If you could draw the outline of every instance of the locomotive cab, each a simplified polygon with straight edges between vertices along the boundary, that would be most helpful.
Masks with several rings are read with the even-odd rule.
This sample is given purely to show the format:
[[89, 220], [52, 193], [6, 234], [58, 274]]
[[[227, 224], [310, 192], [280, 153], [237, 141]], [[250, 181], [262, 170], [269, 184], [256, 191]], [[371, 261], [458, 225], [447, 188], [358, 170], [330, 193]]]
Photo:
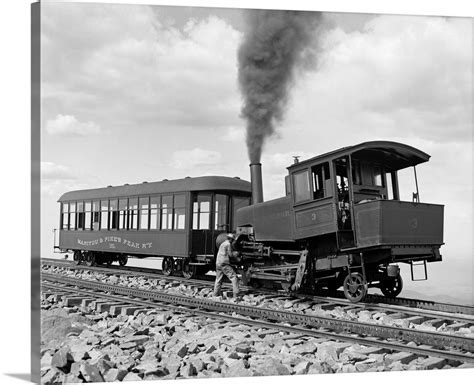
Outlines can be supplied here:
[[333, 270], [334, 260], [343, 265], [347, 257], [345, 269], [349, 278], [353, 274], [357, 282], [350, 281], [343, 289], [355, 291], [346, 295], [352, 300], [358, 300], [364, 297], [368, 287], [379, 287], [386, 295], [395, 296], [401, 291], [402, 281], [398, 274], [399, 269], [392, 265], [399, 262], [411, 264], [412, 270], [414, 263], [422, 263], [431, 262], [442, 260], [439, 249], [443, 242], [443, 205], [420, 203], [418, 190], [414, 193], [412, 202], [400, 201], [398, 171], [413, 166], [416, 187], [416, 166], [429, 160], [429, 155], [409, 146], [392, 142], [367, 142], [297, 163], [289, 167], [290, 191], [293, 199], [295, 239], [307, 241], [310, 255], [315, 259], [313, 273], [317, 281], [323, 270]]

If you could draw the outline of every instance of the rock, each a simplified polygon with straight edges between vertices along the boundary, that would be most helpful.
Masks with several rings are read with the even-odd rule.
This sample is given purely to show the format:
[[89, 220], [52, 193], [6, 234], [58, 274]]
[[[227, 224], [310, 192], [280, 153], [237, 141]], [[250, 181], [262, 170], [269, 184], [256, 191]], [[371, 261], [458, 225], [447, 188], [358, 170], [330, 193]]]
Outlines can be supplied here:
[[130, 371], [122, 380], [122, 382], [129, 381], [140, 381], [143, 379], [138, 374], [131, 372]]
[[180, 375], [183, 377], [189, 377], [193, 376], [197, 374], [196, 368], [191, 364], [189, 363], [185, 363], [185, 365], [181, 366], [180, 371]]
[[87, 382], [103, 382], [104, 380], [97, 366], [96, 365], [92, 365], [87, 362], [85, 362], [81, 364], [81, 366], [80, 371], [82, 375]]
[[104, 376], [104, 378], [106, 382], [111, 382], [122, 381], [124, 377], [128, 374], [128, 371], [124, 370], [120, 370], [116, 368], [111, 368]]
[[356, 362], [363, 361], [367, 359], [367, 356], [356, 351], [349, 349], [344, 350], [339, 356], [339, 360], [345, 362], [351, 361], [352, 362]]
[[213, 352], [218, 349], [218, 346], [214, 345], [216, 344], [211, 344], [207, 349], [205, 352], [209, 354]]
[[248, 354], [252, 350], [251, 346], [249, 346], [246, 344], [241, 344], [234, 347], [235, 351], [235, 352], [239, 353]]
[[42, 356], [41, 361], [41, 371], [45, 371], [51, 369], [52, 365], [52, 355], [48, 352], [47, 352]]
[[290, 351], [293, 354], [305, 355], [306, 354], [312, 354], [316, 352], [317, 350], [317, 345], [312, 342], [306, 342], [306, 343], [292, 347]]
[[199, 348], [197, 344], [196, 343], [192, 343], [188, 345], [188, 350], [187, 354], [195, 354], [199, 352]]
[[58, 368], [64, 368], [68, 366], [68, 362], [73, 362], [74, 360], [71, 354], [70, 355], [70, 350], [67, 346], [58, 350], [53, 356], [51, 361], [51, 365]]
[[178, 344], [174, 350], [174, 353], [181, 358], [182, 358], [187, 354], [188, 350], [187, 346], [183, 344]]
[[120, 349], [127, 350], [131, 349], [136, 347], [136, 346], [135, 342], [126, 342], [124, 343], [123, 343], [119, 345]]
[[49, 370], [41, 377], [41, 383], [45, 385], [49, 385], [56, 384], [58, 383], [59, 373], [56, 369], [53, 368]]
[[64, 375], [64, 377], [62, 383], [66, 384], [69, 383], [81, 383], [84, 381], [78, 377], [78, 375], [71, 373]]
[[256, 372], [266, 376], [277, 375], [287, 375], [291, 374], [289, 369], [276, 359], [272, 358], [268, 358], [260, 363], [255, 369]]
[[204, 370], [205, 369], [205, 365], [203, 361], [199, 358], [195, 358], [195, 359], [190, 360], [190, 362], [195, 368], [197, 372], [198, 373]]
[[294, 367], [293, 372], [294, 370], [294, 374], [300, 375], [301, 374], [307, 374], [308, 372], [308, 370], [311, 365], [311, 363], [306, 361], [302, 361]]
[[227, 368], [223, 374], [227, 377], [243, 377], [250, 376], [251, 374], [250, 370], [246, 368], [245, 361], [243, 360], [238, 360], [240, 361], [236, 361], [231, 365]]
[[153, 373], [158, 370], [159, 365], [158, 360], [154, 359], [143, 361], [134, 368], [139, 371], [144, 373], [145, 375]]
[[417, 355], [413, 353], [405, 352], [399, 352], [395, 353], [386, 355], [384, 360], [387, 365], [391, 365], [393, 363], [398, 362], [402, 364], [407, 364], [412, 361], [416, 359], [417, 359]]
[[334, 363], [338, 361], [338, 357], [335, 346], [332, 344], [327, 344], [323, 345], [320, 345], [317, 350], [316, 352], [316, 356], [319, 360], [323, 362]]
[[124, 343], [133, 343], [136, 345], [134, 346], [142, 345], [149, 340], [149, 336], [147, 335], [132, 335], [125, 337], [123, 340]]
[[420, 363], [420, 366], [424, 369], [428, 370], [435, 369], [441, 369], [448, 363], [446, 359], [439, 358], [435, 357], [429, 357]]
[[179, 371], [181, 366], [181, 358], [178, 356], [174, 354], [170, 354], [170, 355], [166, 357], [161, 360], [160, 365], [164, 368], [169, 372], [169, 374], [173, 375], [180, 372]]

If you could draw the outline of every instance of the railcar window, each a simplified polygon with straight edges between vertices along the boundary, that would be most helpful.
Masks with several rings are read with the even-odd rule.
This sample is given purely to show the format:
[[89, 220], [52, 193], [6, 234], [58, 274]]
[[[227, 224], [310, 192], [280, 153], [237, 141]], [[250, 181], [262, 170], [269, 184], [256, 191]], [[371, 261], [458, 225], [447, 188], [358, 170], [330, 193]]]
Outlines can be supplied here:
[[294, 189], [295, 195], [295, 201], [296, 203], [307, 200], [311, 199], [311, 195], [309, 179], [309, 174], [307, 170], [293, 174]]
[[62, 220], [62, 229], [67, 230], [69, 229], [69, 203], [67, 202], [61, 204]]
[[84, 206], [84, 202], [77, 202], [77, 208], [76, 206], [77, 212], [77, 223], [76, 228], [79, 230], [84, 230], [85, 228], [85, 217]]
[[76, 228], [76, 203], [74, 202], [70, 202], [69, 205], [69, 229], [71, 230], [75, 230]]
[[129, 201], [129, 208], [128, 212], [129, 220], [129, 229], [133, 230], [137, 230], [138, 228], [138, 198], [130, 198]]
[[227, 195], [220, 194], [216, 194], [215, 199], [215, 220], [214, 229], [217, 230], [226, 231], [228, 226], [227, 216], [228, 217], [227, 210], [228, 212], [227, 203]]
[[173, 229], [179, 230], [180, 229], [185, 229], [185, 195], [175, 195], [174, 198], [174, 224]]
[[109, 201], [107, 200], [103, 200], [99, 203], [101, 204], [101, 211], [100, 226], [101, 230], [108, 230], [109, 222]]
[[167, 196], [162, 196], [161, 215], [161, 229], [164, 230], [170, 230], [172, 229], [173, 211], [173, 197], [174, 196], [171, 195]]
[[96, 231], [99, 230], [100, 220], [100, 202], [98, 201], [93, 201], [92, 204], [92, 229]]
[[92, 226], [92, 205], [90, 201], [86, 201], [84, 204], [84, 229], [87, 230], [91, 230]]
[[119, 227], [119, 218], [118, 203], [118, 199], [114, 199], [109, 201], [109, 213], [110, 211], [109, 218], [109, 229], [117, 230]]
[[211, 196], [209, 195], [198, 195], [195, 202], [193, 204], [193, 230], [210, 230], [210, 218]]
[[119, 214], [119, 229], [128, 229], [127, 216], [128, 201], [126, 197], [125, 199], [119, 199], [119, 208], [118, 206]]
[[142, 230], [148, 230], [149, 228], [149, 201], [150, 197], [140, 197], [139, 199], [140, 219], [140, 223], [139, 228]]
[[157, 197], [151, 197], [150, 200], [150, 230], [156, 230], [160, 229], [160, 218], [159, 211], [161, 206], [160, 203], [160, 198], [159, 196]]

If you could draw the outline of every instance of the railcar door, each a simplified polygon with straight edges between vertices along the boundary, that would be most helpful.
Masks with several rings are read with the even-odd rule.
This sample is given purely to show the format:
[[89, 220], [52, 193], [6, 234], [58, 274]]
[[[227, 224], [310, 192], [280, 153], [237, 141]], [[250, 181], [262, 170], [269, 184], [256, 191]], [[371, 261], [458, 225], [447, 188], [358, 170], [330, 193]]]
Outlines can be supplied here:
[[352, 192], [351, 194], [352, 185], [351, 181], [350, 164], [348, 156], [334, 160], [334, 164], [336, 179], [335, 179], [337, 195], [337, 210], [338, 216], [337, 220], [338, 224], [338, 232], [337, 236], [338, 244], [340, 249], [355, 247], [355, 241], [353, 227]]
[[209, 255], [213, 254], [212, 229], [212, 198], [212, 193], [195, 193], [193, 196], [193, 200], [192, 231], [192, 254], [198, 259], [204, 259]]

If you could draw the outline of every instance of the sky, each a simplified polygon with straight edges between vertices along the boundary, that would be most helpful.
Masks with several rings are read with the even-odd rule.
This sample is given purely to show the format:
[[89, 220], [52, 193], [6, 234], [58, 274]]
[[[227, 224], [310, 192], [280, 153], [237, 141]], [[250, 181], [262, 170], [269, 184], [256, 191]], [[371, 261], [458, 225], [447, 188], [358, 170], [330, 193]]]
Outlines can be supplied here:
[[[47, 257], [52, 256], [53, 230], [59, 223], [58, 197], [69, 190], [205, 175], [229, 175], [248, 179], [248, 161], [245, 143], [245, 123], [240, 117], [242, 101], [237, 82], [237, 50], [242, 39], [245, 16], [242, 10], [206, 8], [68, 3], [44, 3], [42, 7], [41, 62], [42, 133], [41, 144], [42, 254]], [[315, 60], [297, 71], [284, 118], [273, 136], [266, 142], [263, 153], [264, 195], [266, 200], [284, 195], [284, 178], [295, 154], [304, 159], [342, 147], [370, 140], [394, 140], [414, 146], [431, 155], [431, 161], [417, 167], [421, 201], [445, 205], [445, 244], [441, 250], [444, 262], [429, 266], [430, 279], [426, 282], [409, 284], [409, 276], [405, 275], [406, 290], [422, 290], [427, 295], [440, 295], [448, 290], [451, 296], [473, 304], [472, 221], [472, 108], [473, 28], [471, 19], [459, 18], [338, 13], [324, 13], [314, 42]], [[408, 180], [411, 175], [402, 175], [402, 196], [409, 200], [415, 187]]]

